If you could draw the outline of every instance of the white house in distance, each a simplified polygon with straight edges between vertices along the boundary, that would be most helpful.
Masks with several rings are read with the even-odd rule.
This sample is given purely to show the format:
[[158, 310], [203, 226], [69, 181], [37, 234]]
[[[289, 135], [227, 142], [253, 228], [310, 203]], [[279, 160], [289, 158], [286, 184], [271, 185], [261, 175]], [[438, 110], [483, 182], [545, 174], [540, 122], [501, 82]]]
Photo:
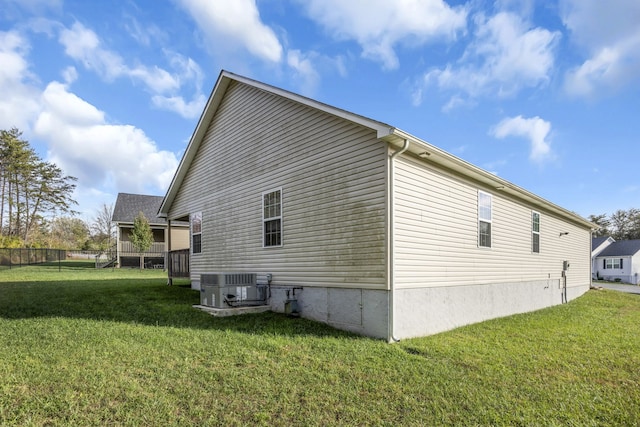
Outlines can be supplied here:
[[610, 281], [618, 281], [636, 285], [640, 283], [640, 240], [631, 240], [613, 241], [594, 256], [594, 277]]
[[591, 277], [591, 223], [579, 216], [396, 128], [254, 80], [223, 71], [218, 79], [158, 213], [170, 221], [191, 219], [190, 275], [193, 288], [199, 289], [201, 279], [220, 272], [255, 273], [259, 282], [270, 284], [266, 303], [275, 311], [284, 311], [286, 295], [295, 294], [300, 315], [347, 330], [391, 341], [437, 333], [470, 323], [551, 306], [577, 297], [589, 290]]
[[610, 236], [600, 236], [592, 238], [592, 249], [591, 253], [592, 263], [592, 279], [597, 279], [598, 267], [597, 261], [596, 259], [597, 255], [610, 245], [616, 241]]

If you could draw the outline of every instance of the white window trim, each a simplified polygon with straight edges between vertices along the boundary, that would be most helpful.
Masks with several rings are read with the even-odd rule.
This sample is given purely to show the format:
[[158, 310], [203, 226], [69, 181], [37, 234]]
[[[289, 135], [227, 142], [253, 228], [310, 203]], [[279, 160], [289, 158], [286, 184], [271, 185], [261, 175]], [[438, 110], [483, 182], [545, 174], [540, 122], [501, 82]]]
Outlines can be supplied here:
[[[476, 239], [477, 247], [483, 249], [491, 249], [493, 246], [493, 208], [493, 195], [482, 190], [478, 190], [477, 199], [477, 237]], [[480, 221], [491, 224], [490, 229], [491, 230], [489, 238], [489, 246], [480, 245]], [[481, 195], [489, 196], [490, 202], [490, 217], [488, 220], [481, 217], [480, 211], [481, 207], [480, 203]]]
[[[540, 213], [536, 211], [532, 211], [531, 216], [531, 249], [532, 253], [537, 254], [539, 254], [541, 250], [541, 234], [540, 230], [541, 228], [541, 221], [542, 217]], [[538, 252], [534, 251], [534, 245], [533, 243], [534, 235], [538, 235]], [[538, 217], [538, 231], [534, 231], [534, 216], [537, 215]]]
[[[278, 187], [262, 192], [261, 197], [260, 204], [262, 220], [261, 225], [262, 243], [262, 247], [266, 249], [273, 248], [278, 248], [283, 246], [284, 242], [284, 235], [283, 230], [284, 226], [283, 221], [283, 194], [282, 187]], [[264, 195], [279, 191], [280, 195], [280, 215], [278, 216], [266, 218], [264, 216]], [[265, 240], [265, 222], [275, 220], [280, 219], [280, 245], [271, 245], [267, 246]]]
[[[622, 257], [611, 257], [609, 258], [605, 258], [605, 265], [604, 269], [610, 270], [612, 269], [617, 270], [621, 270], [620, 264], [621, 264]], [[611, 266], [608, 265], [610, 264]], [[617, 268], [616, 266], [617, 263]]]
[[[190, 242], [190, 251], [191, 255], [198, 255], [202, 254], [202, 225], [203, 227], [202, 220], [202, 212], [195, 212], [189, 216], [189, 226], [190, 236], [189, 234]], [[193, 232], [193, 219], [195, 216], [199, 216], [200, 222], [200, 232], [196, 233]], [[195, 235], [200, 235], [200, 252], [194, 252], [193, 237]]]

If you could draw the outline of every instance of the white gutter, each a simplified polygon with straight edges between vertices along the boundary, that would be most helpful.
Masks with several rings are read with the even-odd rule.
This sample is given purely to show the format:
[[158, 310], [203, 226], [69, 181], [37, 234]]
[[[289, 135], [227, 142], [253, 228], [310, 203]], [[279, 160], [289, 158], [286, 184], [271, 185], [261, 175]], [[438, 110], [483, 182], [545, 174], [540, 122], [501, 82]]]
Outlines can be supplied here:
[[[417, 155], [424, 152], [428, 157], [429, 161], [463, 176], [469, 179], [477, 181], [487, 186], [545, 210], [553, 213], [582, 227], [593, 228], [593, 224], [575, 213], [546, 200], [516, 185], [436, 147], [397, 128], [390, 128], [387, 135], [381, 137], [398, 147], [400, 140], [410, 140], [412, 144], [411, 152]], [[388, 139], [395, 136], [395, 141]]]
[[395, 290], [394, 263], [394, 245], [395, 247], [393, 214], [395, 205], [394, 180], [395, 171], [394, 168], [394, 159], [409, 149], [410, 143], [410, 139], [404, 139], [404, 143], [402, 147], [393, 153], [390, 157], [388, 169], [388, 192], [387, 215], [388, 256], [387, 264], [388, 266], [387, 276], [389, 293], [388, 304], [388, 323], [389, 327], [388, 334], [388, 342], [396, 342], [401, 341], [394, 336], [394, 294]]

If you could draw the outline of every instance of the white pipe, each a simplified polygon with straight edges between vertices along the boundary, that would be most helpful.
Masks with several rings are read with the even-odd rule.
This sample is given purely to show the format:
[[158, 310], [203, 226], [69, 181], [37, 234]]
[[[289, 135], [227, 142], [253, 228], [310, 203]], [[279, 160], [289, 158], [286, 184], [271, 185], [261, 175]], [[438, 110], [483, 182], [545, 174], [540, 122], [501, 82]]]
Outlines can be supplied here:
[[388, 244], [388, 257], [387, 262], [388, 268], [388, 272], [387, 276], [389, 292], [388, 305], [388, 323], [389, 327], [388, 334], [388, 342], [396, 342], [401, 341], [394, 336], [394, 295], [395, 289], [394, 266], [394, 238], [393, 227], [394, 229], [393, 214], [395, 205], [394, 194], [394, 159], [401, 154], [408, 150], [410, 144], [409, 139], [404, 139], [403, 147], [395, 152], [390, 157], [389, 165], [388, 188], [388, 195], [389, 199], [387, 205], [388, 212], [387, 217], [387, 233], [389, 241]]

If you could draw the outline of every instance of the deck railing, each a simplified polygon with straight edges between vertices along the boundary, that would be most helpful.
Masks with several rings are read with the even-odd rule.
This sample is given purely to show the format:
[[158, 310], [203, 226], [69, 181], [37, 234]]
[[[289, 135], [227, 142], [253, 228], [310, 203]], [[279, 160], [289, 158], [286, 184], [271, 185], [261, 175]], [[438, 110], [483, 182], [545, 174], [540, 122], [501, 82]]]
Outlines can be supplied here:
[[[118, 250], [121, 254], [124, 253], [138, 254], [138, 251], [130, 241], [120, 241]], [[152, 253], [163, 254], [165, 251], [165, 243], [161, 242], [154, 242], [151, 246], [145, 253], [146, 254]]]

